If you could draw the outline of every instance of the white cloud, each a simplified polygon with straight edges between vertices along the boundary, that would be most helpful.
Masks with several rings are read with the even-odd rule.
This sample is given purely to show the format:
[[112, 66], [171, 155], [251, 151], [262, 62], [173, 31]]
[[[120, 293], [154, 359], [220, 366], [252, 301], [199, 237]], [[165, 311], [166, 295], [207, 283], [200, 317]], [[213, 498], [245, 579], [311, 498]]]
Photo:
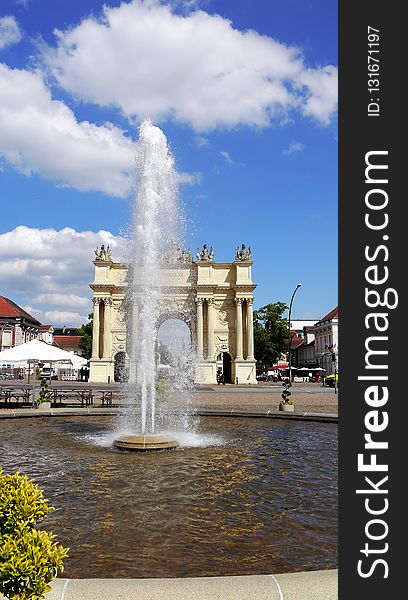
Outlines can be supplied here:
[[232, 166], [245, 166], [244, 163], [236, 162], [227, 151], [221, 151], [220, 154], [223, 158], [226, 163]]
[[82, 314], [77, 312], [61, 311], [45, 311], [43, 314], [43, 322], [58, 326], [63, 326], [68, 324], [71, 326], [78, 326], [88, 322], [88, 315], [90, 311], [87, 313]]
[[52, 294], [39, 294], [32, 299], [33, 302], [42, 305], [66, 306], [81, 307], [89, 307], [89, 298], [80, 296], [73, 294], [61, 294], [56, 293]]
[[201, 149], [201, 148], [206, 147], [209, 145], [209, 139], [204, 136], [200, 135], [196, 135], [195, 137], [194, 135], [194, 141], [197, 147]]
[[12, 69], [0, 64], [0, 152], [8, 163], [27, 176], [37, 172], [44, 177], [75, 188], [82, 191], [97, 190], [113, 196], [125, 197], [131, 189], [136, 144], [124, 136], [123, 131], [109, 123], [99, 127], [86, 121], [78, 122], [73, 113], [64, 103], [54, 100], [39, 74], [17, 69]]
[[[97, 126], [86, 121], [78, 122], [73, 112], [63, 102], [54, 100], [39, 73], [9, 68], [5, 65], [0, 64], [0, 153], [9, 164], [26, 176], [36, 173], [45, 178], [56, 181], [59, 185], [72, 187], [80, 191], [99, 191], [115, 197], [127, 197], [133, 190], [137, 143], [126, 137], [121, 129], [109, 123]], [[179, 182], [194, 185], [200, 181], [201, 175], [197, 173], [180, 173]]]
[[330, 65], [320, 69], [307, 69], [299, 76], [299, 81], [305, 88], [307, 96], [303, 108], [303, 113], [316, 119], [323, 125], [328, 125], [331, 120], [333, 110], [333, 106], [337, 103], [338, 93], [338, 72], [336, 68]]
[[93, 280], [94, 275], [92, 262], [95, 257], [94, 250], [102, 244], [109, 245], [112, 249], [113, 260], [122, 260], [126, 250], [126, 240], [103, 230], [96, 232], [87, 231], [79, 232], [68, 227], [58, 231], [54, 229], [37, 229], [20, 226], [12, 231], [0, 235], [0, 292], [21, 306], [28, 306], [27, 311], [44, 323], [59, 324], [75, 326], [87, 321], [87, 315], [91, 310], [91, 292], [89, 285]]
[[188, 185], [196, 185], [201, 183], [202, 179], [202, 173], [200, 172], [186, 173], [188, 172], [183, 172], [177, 174], [178, 183]]
[[156, 121], [171, 119], [190, 125], [199, 133], [221, 127], [231, 128], [240, 125], [266, 127], [274, 120], [285, 121], [289, 112], [294, 109], [326, 126], [337, 110], [337, 69], [331, 65], [313, 69], [305, 64], [305, 60], [298, 48], [286, 45], [253, 31], [238, 31], [227, 19], [198, 10], [182, 15], [172, 13], [172, 3], [165, 5], [156, 0], [134, 0], [114, 8], [105, 6], [101, 18], [92, 16], [83, 20], [78, 26], [62, 31], [56, 30], [57, 48], [43, 48], [43, 61], [59, 85], [79, 99], [107, 107], [116, 106], [130, 119], [149, 117]]
[[88, 322], [88, 315], [90, 311], [82, 313], [69, 311], [60, 311], [56, 310], [52, 311], [42, 310], [30, 305], [26, 305], [21, 307], [28, 313], [43, 324], [49, 324], [57, 327], [69, 324], [69, 326], [77, 327]]
[[0, 19], [0, 50], [5, 48], [10, 45], [17, 43], [21, 40], [22, 35], [18, 24], [14, 16], [5, 16]]
[[283, 150], [282, 153], [283, 155], [288, 156], [292, 155], [294, 153], [300, 152], [304, 150], [305, 148], [304, 144], [298, 141], [292, 141], [287, 149]]

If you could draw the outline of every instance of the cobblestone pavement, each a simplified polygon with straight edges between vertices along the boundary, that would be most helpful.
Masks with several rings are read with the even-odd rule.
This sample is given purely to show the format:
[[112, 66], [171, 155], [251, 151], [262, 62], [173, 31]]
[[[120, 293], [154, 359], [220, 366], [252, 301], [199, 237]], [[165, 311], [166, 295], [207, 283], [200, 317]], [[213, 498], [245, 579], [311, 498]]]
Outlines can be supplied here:
[[[231, 387], [218, 392], [215, 387], [210, 390], [202, 390], [193, 394], [193, 407], [201, 409], [253, 409], [260, 408], [265, 409], [278, 410], [278, 406], [281, 399], [281, 393], [282, 389], [272, 388], [264, 391], [259, 388], [257, 390], [247, 389], [245, 391], [241, 388], [238, 393], [236, 388]], [[298, 390], [294, 385], [292, 388], [292, 397], [295, 403], [295, 410], [301, 412], [312, 412], [338, 414], [338, 401], [339, 395], [334, 393], [333, 389], [318, 388], [319, 390], [303, 386]]]
[[[192, 395], [192, 408], [198, 409], [239, 410], [264, 409], [277, 411], [283, 389], [281, 385], [261, 385], [254, 387], [249, 387], [229, 385], [223, 386], [203, 386], [195, 390]], [[323, 387], [319, 384], [295, 383], [291, 389], [296, 411], [303, 412], [310, 412], [338, 414], [338, 401], [339, 395], [334, 393], [334, 389]], [[52, 387], [68, 387], [78, 389], [92, 389], [95, 396], [94, 406], [99, 406], [98, 391], [104, 390], [113, 391], [122, 396], [121, 386], [117, 384], [93, 384], [77, 382], [53, 382]], [[128, 403], [127, 398], [121, 397], [119, 401], [114, 401], [114, 405], [123, 405]], [[14, 382], [14, 386], [0, 386], [0, 395], [3, 387], [18, 387], [22, 385]], [[177, 397], [170, 401], [177, 405]]]

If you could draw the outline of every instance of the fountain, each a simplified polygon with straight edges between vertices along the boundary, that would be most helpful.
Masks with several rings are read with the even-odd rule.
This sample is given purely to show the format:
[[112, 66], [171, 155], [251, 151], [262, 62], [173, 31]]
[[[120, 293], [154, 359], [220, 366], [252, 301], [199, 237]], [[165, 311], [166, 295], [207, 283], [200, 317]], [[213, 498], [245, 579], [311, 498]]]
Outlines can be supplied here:
[[[127, 304], [130, 316], [128, 320], [130, 357], [129, 378], [127, 393], [134, 401], [134, 408], [126, 415], [128, 429], [132, 430], [131, 434], [121, 436], [114, 441], [114, 447], [124, 450], [154, 450], [174, 448], [179, 445], [177, 440], [167, 435], [156, 433], [156, 391], [157, 371], [156, 356], [158, 304], [160, 297], [160, 259], [165, 249], [176, 243], [179, 238], [180, 220], [180, 210], [178, 206], [177, 179], [173, 157], [168, 147], [166, 138], [162, 131], [147, 119], [139, 126], [139, 148], [136, 156], [137, 172], [137, 199], [134, 212], [131, 250]], [[138, 396], [141, 398], [140, 410], [136, 410]]]

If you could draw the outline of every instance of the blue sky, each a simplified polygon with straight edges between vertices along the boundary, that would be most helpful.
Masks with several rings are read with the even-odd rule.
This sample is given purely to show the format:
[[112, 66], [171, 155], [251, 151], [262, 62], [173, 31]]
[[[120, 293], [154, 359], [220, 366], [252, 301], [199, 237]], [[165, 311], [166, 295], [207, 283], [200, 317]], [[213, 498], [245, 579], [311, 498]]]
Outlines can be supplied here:
[[204, 244], [213, 245], [217, 261], [233, 260], [235, 247], [243, 242], [254, 250], [255, 308], [279, 300], [288, 302], [297, 282], [302, 282], [293, 310], [293, 318], [319, 318], [337, 305], [337, 2], [327, 1], [262, 0], [163, 2], [137, 0], [122, 3], [110, 0], [105, 3], [98, 1], [2, 0], [0, 16], [0, 291], [33, 313], [39, 320], [57, 325], [79, 325], [90, 310], [88, 283], [92, 280], [93, 249], [105, 240], [120, 251], [120, 236], [127, 228], [132, 202], [132, 170], [138, 123], [147, 115], [164, 130], [174, 154], [181, 180], [180, 193], [190, 227], [186, 243], [193, 251]]

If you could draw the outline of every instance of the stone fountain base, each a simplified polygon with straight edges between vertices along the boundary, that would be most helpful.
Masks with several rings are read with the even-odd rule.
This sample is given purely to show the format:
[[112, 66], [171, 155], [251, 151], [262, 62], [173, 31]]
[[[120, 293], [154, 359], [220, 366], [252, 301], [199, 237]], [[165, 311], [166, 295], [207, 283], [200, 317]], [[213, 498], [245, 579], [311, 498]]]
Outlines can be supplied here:
[[144, 435], [127, 435], [119, 437], [113, 442], [113, 446], [121, 450], [134, 451], [146, 451], [155, 450], [172, 449], [178, 447], [179, 443], [175, 439], [163, 434], [148, 434]]

